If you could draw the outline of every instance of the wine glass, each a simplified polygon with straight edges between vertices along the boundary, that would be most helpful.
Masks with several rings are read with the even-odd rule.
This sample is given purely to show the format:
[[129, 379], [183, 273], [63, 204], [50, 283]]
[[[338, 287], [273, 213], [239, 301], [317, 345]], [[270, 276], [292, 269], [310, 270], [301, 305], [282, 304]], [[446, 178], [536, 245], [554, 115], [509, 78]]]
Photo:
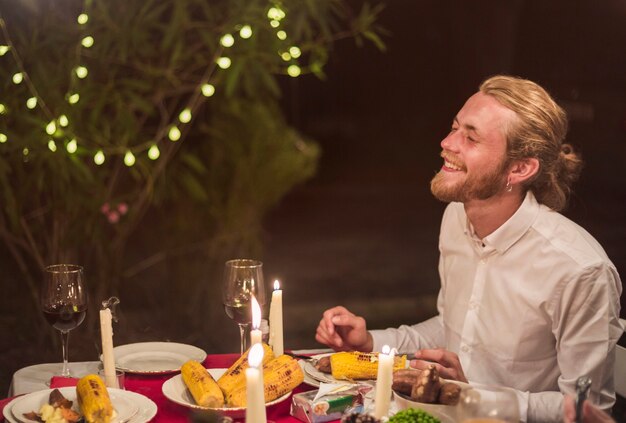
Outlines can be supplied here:
[[251, 307], [251, 297], [253, 294], [261, 307], [265, 302], [265, 291], [262, 265], [262, 261], [247, 259], [234, 259], [226, 262], [223, 278], [222, 299], [227, 316], [239, 325], [241, 340], [241, 355], [246, 349], [246, 332], [252, 320]]
[[460, 422], [465, 423], [518, 423], [520, 419], [519, 406], [516, 394], [514, 390], [509, 388], [479, 385], [463, 389], [460, 395], [460, 399], [457, 412]]
[[63, 366], [61, 376], [70, 377], [70, 372], [68, 366], [68, 345], [69, 331], [81, 324], [86, 316], [87, 304], [87, 294], [83, 282], [83, 267], [76, 265], [66, 264], [50, 265], [45, 268], [43, 284], [40, 297], [42, 311], [48, 323], [61, 332], [62, 340]]

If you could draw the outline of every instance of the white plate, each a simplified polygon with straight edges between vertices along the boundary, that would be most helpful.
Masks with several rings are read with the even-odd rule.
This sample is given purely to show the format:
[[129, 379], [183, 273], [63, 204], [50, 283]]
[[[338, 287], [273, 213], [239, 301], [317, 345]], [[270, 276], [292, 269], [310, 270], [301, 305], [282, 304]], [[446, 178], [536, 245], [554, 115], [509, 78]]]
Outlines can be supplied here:
[[309, 362], [305, 360], [299, 358], [298, 362], [303, 372], [304, 378], [303, 382], [311, 386], [315, 387], [319, 387], [321, 382], [313, 378], [307, 373], [306, 366]]
[[[140, 406], [148, 410], [142, 410], [141, 414], [147, 416], [152, 414], [151, 419], [156, 413], [156, 405], [151, 401], [144, 397], [146, 401], [141, 401], [139, 397], [143, 397], [142, 395], [118, 389], [108, 389], [109, 394], [113, 407], [116, 412], [116, 416], [111, 423], [134, 422], [143, 422], [148, 420], [140, 418], [139, 414]], [[6, 411], [9, 406], [5, 407], [5, 417], [10, 413], [12, 422], [30, 422], [30, 420], [24, 418], [23, 414], [31, 412], [38, 412], [42, 405], [48, 402], [49, 396], [53, 389], [46, 389], [48, 390], [37, 391], [18, 398], [11, 402], [9, 412]], [[67, 387], [58, 389], [64, 397], [73, 402], [73, 409], [79, 411], [75, 387]]]
[[[163, 394], [171, 401], [189, 408], [207, 410], [215, 410], [222, 414], [236, 418], [245, 416], [246, 407], [229, 407], [213, 408], [197, 405], [191, 394], [186, 387], [180, 374], [170, 378], [163, 384], [162, 389]], [[217, 369], [206, 369], [216, 381], [227, 369], [222, 368]], [[291, 392], [265, 404], [268, 407], [288, 399]]]
[[[419, 402], [412, 400], [408, 397], [393, 390], [393, 399], [399, 411], [409, 408], [421, 409], [438, 418], [443, 423], [453, 423], [457, 421], [457, 412], [456, 414], [457, 407], [454, 405], [432, 404]], [[470, 385], [466, 383], [452, 380], [442, 379], [442, 381], [455, 383], [463, 389], [470, 387]]]
[[[307, 375], [309, 380], [313, 380], [316, 384], [312, 386], [319, 386], [319, 382], [328, 383], [341, 383], [346, 381], [339, 381], [330, 374], [321, 372], [314, 367], [313, 363], [309, 360], [301, 360], [303, 370], [305, 374], [305, 382], [307, 382]], [[334, 353], [325, 353], [311, 356], [311, 358], [316, 359], [332, 355]]]
[[177, 372], [186, 361], [193, 360], [200, 362], [204, 361], [207, 355], [205, 351], [201, 349], [190, 345], [170, 342], [142, 342], [118, 346], [113, 349], [116, 367], [129, 373], [144, 374], [163, 374]]

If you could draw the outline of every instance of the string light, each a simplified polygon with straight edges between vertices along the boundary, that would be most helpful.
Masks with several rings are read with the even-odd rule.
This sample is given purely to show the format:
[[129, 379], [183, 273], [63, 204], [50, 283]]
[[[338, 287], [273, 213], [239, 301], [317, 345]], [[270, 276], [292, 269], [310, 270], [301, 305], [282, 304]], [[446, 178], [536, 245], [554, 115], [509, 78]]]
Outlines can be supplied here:
[[77, 18], [77, 20], [78, 24], [83, 25], [87, 23], [89, 19], [88, 15], [85, 13], [81, 13]]
[[301, 68], [297, 65], [293, 64], [295, 65], [290, 65], [287, 70], [287, 73], [292, 77], [296, 77], [300, 75], [301, 73]]
[[66, 115], [60, 115], [58, 119], [59, 125], [62, 127], [66, 127], [69, 125], [69, 121]]
[[239, 34], [242, 39], [248, 39], [254, 34], [250, 25], [245, 25], [240, 29]]
[[148, 151], [148, 156], [151, 160], [155, 160], [159, 158], [160, 154], [160, 151], [157, 145], [155, 144], [153, 144]]
[[94, 156], [94, 158], [93, 159], [95, 164], [99, 166], [103, 164], [105, 161], [105, 156], [103, 151], [102, 150], [98, 150]]
[[0, 133], [0, 143], [6, 143], [8, 140], [8, 138], [6, 134], [2, 133]]
[[37, 106], [37, 102], [38, 102], [36, 97], [29, 97], [26, 102], [26, 106], [27, 108], [32, 110], [33, 109]]
[[132, 152], [129, 150], [125, 153], [124, 160], [124, 164], [129, 167], [133, 166], [135, 163], [136, 159]]
[[26, 147], [22, 149], [24, 150], [22, 151], [24, 156], [28, 156], [29, 152], [29, 149]]
[[219, 57], [216, 62], [218, 66], [222, 69], [226, 69], [230, 67], [231, 65], [231, 59], [227, 57]]
[[281, 53], [281, 58], [285, 61], [290, 61], [292, 57], [290, 53], [288, 52], [285, 52]]
[[82, 66], [79, 66], [75, 68], [75, 72], [78, 78], [83, 79], [88, 75], [88, 71], [86, 67]]
[[6, 45], [0, 45], [0, 56], [4, 56], [10, 49], [10, 47]]
[[22, 82], [24, 78], [23, 73], [19, 72], [18, 72], [14, 74], [12, 78], [13, 83], [17, 85], [21, 83]]
[[270, 21], [270, 25], [272, 28], [276, 28], [279, 27], [280, 23], [280, 21], [276, 20], [272, 20]]
[[280, 21], [281, 20], [286, 16], [284, 11], [278, 7], [274, 6], [268, 10], [267, 16], [269, 19], [276, 20]]
[[183, 123], [187, 123], [191, 121], [192, 117], [192, 114], [190, 109], [189, 108], [185, 108], [179, 115], [179, 121]]
[[46, 127], [45, 130], [48, 135], [54, 135], [57, 129], [55, 121], [54, 120], [50, 122], [49, 122]]
[[1, 103], [0, 104], [0, 114], [5, 114], [7, 110], [5, 105]]
[[297, 58], [301, 56], [301, 52], [300, 48], [296, 46], [292, 46], [291, 48], [290, 46], [289, 52], [293, 58]]
[[50, 151], [55, 152], [57, 151], [57, 146], [54, 140], [50, 139], [47, 145]]
[[201, 88], [202, 93], [205, 97], [209, 97], [213, 96], [215, 92], [215, 88], [212, 84], [206, 83], [207, 84], [203, 84]]
[[70, 104], [74, 104], [78, 103], [79, 99], [80, 99], [80, 95], [78, 93], [74, 93], [68, 96], [68, 101]]
[[91, 36], [87, 36], [82, 39], [81, 43], [83, 47], [88, 48], [92, 47], [94, 44], [94, 38]]
[[176, 126], [172, 126], [169, 130], [168, 134], [168, 138], [172, 141], [174, 142], [179, 140], [181, 136], [181, 133], [178, 127]]
[[281, 30], [276, 33], [277, 37], [281, 40], [285, 40], [287, 37], [287, 33], [283, 30]]
[[68, 153], [72, 154], [76, 152], [78, 147], [76, 139], [73, 139], [69, 141], [66, 146], [66, 151], [67, 149]]
[[233, 46], [233, 45], [235, 41], [234, 37], [230, 34], [225, 34], [221, 39], [220, 41], [221, 45], [227, 48]]

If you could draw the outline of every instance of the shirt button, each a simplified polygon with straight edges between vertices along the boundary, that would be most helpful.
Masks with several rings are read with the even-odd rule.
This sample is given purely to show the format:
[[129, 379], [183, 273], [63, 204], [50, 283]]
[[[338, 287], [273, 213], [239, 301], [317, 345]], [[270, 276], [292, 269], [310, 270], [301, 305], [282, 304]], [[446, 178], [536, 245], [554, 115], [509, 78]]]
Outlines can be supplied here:
[[478, 309], [478, 303], [474, 301], [471, 301], [469, 304], [469, 308], [470, 310], [474, 310]]
[[460, 348], [462, 352], [467, 353], [470, 351], [470, 347], [464, 344]]

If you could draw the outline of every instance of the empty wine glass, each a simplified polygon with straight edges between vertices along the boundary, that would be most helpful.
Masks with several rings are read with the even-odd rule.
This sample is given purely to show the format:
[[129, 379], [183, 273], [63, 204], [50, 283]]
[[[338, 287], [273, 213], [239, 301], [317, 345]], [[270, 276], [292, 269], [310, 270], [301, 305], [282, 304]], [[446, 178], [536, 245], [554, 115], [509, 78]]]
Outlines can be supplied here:
[[222, 299], [227, 316], [239, 325], [241, 341], [240, 344], [241, 355], [246, 349], [246, 331], [252, 321], [251, 306], [251, 296], [254, 295], [260, 306], [265, 305], [265, 292], [262, 263], [261, 261], [248, 259], [234, 259], [226, 262], [224, 271], [222, 293]]
[[40, 297], [42, 311], [48, 323], [61, 332], [63, 361], [61, 376], [70, 377], [70, 372], [68, 366], [68, 345], [69, 331], [81, 324], [86, 316], [87, 306], [87, 295], [83, 283], [83, 267], [69, 264], [59, 264], [45, 267], [43, 284]]
[[516, 394], [512, 389], [504, 387], [482, 386], [474, 386], [474, 387], [463, 389], [461, 393], [457, 412], [460, 422], [465, 423], [518, 423], [520, 419], [519, 406]]

